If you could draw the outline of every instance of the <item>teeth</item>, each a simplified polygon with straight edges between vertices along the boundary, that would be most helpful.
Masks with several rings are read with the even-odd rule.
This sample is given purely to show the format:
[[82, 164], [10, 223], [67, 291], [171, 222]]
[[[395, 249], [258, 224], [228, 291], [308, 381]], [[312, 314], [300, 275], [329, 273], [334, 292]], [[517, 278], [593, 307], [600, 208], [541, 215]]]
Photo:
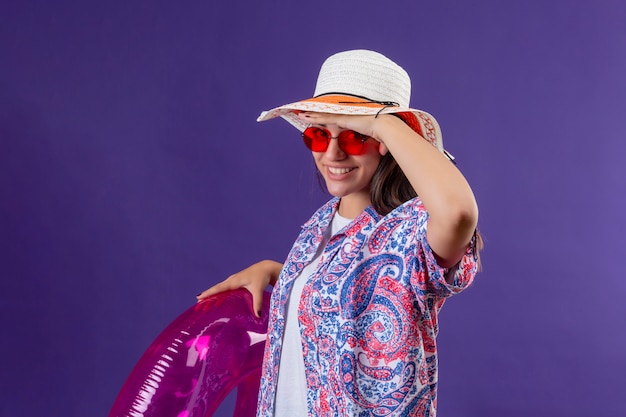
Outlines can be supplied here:
[[345, 174], [351, 171], [354, 168], [342, 168], [328, 167], [329, 171], [333, 174], [336, 175], [340, 175]]

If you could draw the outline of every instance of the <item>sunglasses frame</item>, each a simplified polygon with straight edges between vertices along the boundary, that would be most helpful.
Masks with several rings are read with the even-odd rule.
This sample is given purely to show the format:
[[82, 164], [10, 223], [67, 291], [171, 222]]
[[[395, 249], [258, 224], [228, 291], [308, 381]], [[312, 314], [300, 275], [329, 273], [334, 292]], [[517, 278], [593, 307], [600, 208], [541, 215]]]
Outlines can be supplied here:
[[[331, 140], [336, 139], [339, 147], [346, 155], [362, 155], [365, 151], [365, 143], [369, 138], [369, 137], [353, 130], [343, 130], [335, 137], [333, 137], [329, 130], [325, 128], [317, 126], [309, 126], [302, 132], [302, 136], [305, 146], [310, 150], [314, 152], [327, 152]], [[312, 129], [326, 133], [326, 143], [324, 149], [316, 148], [314, 150], [314, 142], [320, 144], [324, 142], [320, 140], [321, 136], [315, 136], [311, 134], [307, 135], [307, 132], [311, 132]], [[360, 141], [360, 148], [358, 152], [348, 151], [348, 141], [353, 145], [358, 145]], [[357, 142], [352, 138], [358, 138], [358, 142]]]

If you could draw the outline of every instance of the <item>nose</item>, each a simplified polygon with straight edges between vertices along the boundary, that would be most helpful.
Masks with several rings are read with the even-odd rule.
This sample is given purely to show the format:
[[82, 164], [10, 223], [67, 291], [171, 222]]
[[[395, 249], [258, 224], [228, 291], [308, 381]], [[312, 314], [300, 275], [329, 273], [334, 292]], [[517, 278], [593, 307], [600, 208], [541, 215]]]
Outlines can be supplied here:
[[336, 161], [341, 160], [346, 158], [346, 153], [339, 147], [337, 137], [332, 137], [328, 144], [328, 148], [325, 153], [326, 158], [332, 161]]

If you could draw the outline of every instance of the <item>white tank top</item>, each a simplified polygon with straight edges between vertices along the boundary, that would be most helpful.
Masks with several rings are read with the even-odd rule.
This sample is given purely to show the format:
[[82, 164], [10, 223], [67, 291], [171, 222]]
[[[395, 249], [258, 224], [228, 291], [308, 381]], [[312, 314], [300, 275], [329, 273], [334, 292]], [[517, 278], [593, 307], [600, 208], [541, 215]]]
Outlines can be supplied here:
[[274, 417], [308, 417], [306, 379], [298, 317], [298, 308], [303, 289], [310, 276], [315, 272], [319, 264], [322, 252], [330, 238], [352, 221], [336, 213], [311, 263], [304, 268], [294, 282], [286, 307], [285, 328], [278, 375], [274, 413]]

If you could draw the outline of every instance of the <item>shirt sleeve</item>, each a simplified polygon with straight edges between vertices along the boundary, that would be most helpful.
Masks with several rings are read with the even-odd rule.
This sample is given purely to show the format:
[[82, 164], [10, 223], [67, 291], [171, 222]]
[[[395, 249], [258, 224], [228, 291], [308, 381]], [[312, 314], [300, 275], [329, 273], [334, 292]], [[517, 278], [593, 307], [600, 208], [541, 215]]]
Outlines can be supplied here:
[[438, 297], [448, 297], [459, 293], [466, 288], [472, 283], [478, 268], [477, 239], [475, 232], [465, 253], [461, 260], [454, 266], [450, 268], [445, 268], [439, 265], [436, 259], [435, 255], [426, 238], [427, 224], [428, 214], [420, 204], [418, 217], [419, 217], [416, 234], [417, 251], [415, 284], [424, 292], [434, 293]]

